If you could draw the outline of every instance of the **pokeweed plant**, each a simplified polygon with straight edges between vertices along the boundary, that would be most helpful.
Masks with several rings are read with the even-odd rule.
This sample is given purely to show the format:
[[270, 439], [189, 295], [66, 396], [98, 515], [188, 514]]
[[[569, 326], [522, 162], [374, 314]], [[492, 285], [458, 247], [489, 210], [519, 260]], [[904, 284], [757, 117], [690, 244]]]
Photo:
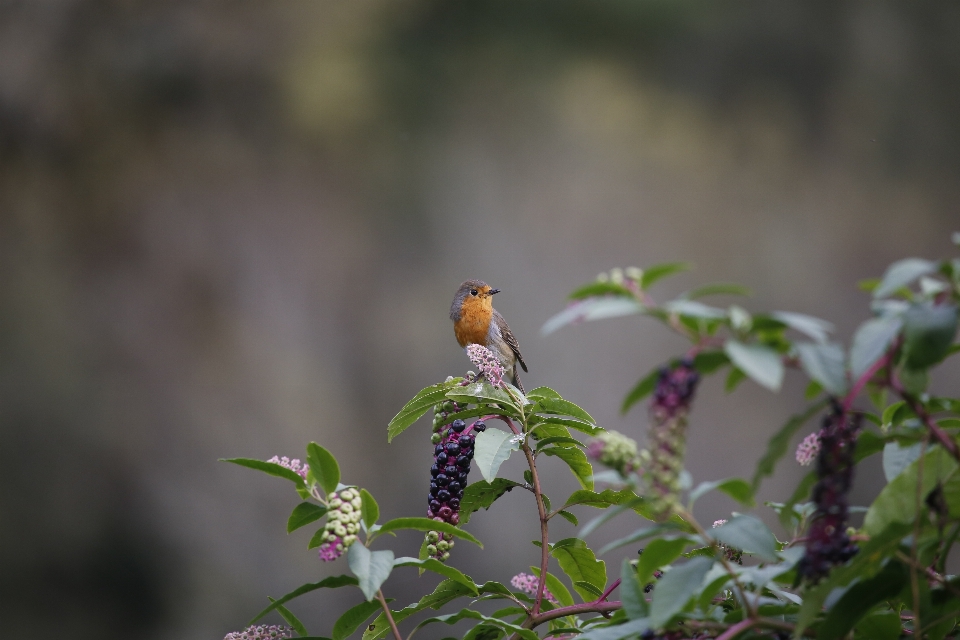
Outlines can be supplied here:
[[[893, 263], [881, 278], [861, 285], [872, 294], [871, 317], [856, 330], [849, 350], [829, 338], [833, 327], [825, 320], [790, 312], [751, 313], [736, 304], [723, 309], [699, 301], [707, 295], [746, 293], [739, 285], [707, 285], [660, 304], [648, 292], [658, 280], [687, 269], [685, 263], [613, 270], [571, 294], [571, 304], [544, 325], [546, 334], [572, 323], [635, 314], [651, 317], [690, 341], [689, 350], [643, 377], [622, 402], [624, 413], [650, 395], [645, 443], [600, 427], [586, 411], [545, 386], [523, 393], [505, 381], [498, 361], [485, 348], [473, 345], [467, 352], [478, 371], [424, 388], [388, 423], [388, 443], [432, 410], [433, 464], [423, 514], [379, 523], [379, 506], [368, 490], [341, 483], [338, 462], [326, 448], [309, 443], [305, 463], [284, 458], [228, 460], [291, 481], [302, 500], [287, 519], [288, 532], [325, 519], [308, 544], [326, 562], [345, 556], [350, 572], [301, 586], [267, 605], [249, 624], [276, 610], [289, 626], [252, 626], [227, 638], [312, 637], [286, 605], [300, 595], [322, 588], [358, 587], [363, 598], [335, 621], [330, 638], [348, 638], [364, 625], [363, 640], [410, 638], [427, 625], [469, 621], [469, 640], [564, 638], [589, 640], [710, 638], [941, 639], [956, 634], [960, 607], [960, 580], [946, 572], [960, 529], [960, 398], [934, 396], [927, 391], [930, 370], [960, 350], [956, 340], [960, 295], [960, 259], [931, 261], [913, 258]], [[687, 420], [702, 380], [725, 371], [728, 392], [747, 378], [773, 391], [778, 391], [788, 368], [807, 376], [806, 406], [772, 435], [752, 477], [694, 482], [684, 467]], [[481, 543], [465, 529], [471, 518], [514, 488], [530, 493], [540, 527], [532, 573], [518, 572], [508, 585], [495, 580], [478, 581], [453, 567], [455, 542]], [[751, 509], [761, 480], [771, 475], [793, 436], [818, 415], [822, 423], [797, 447], [797, 462], [814, 466], [783, 503], [770, 503], [787, 533], [780, 540], [758, 517], [740, 512], [707, 528], [693, 517], [694, 503], [716, 489]], [[848, 497], [858, 463], [880, 454], [887, 483], [866, 510], [861, 528], [851, 527]], [[384, 585], [394, 570], [407, 567], [438, 573], [443, 579], [430, 594], [399, 608], [384, 596]], [[581, 486], [561, 503], [553, 503], [544, 491], [538, 466], [553, 460], [566, 464]], [[584, 539], [619, 513], [647, 522], [629, 535], [594, 552]], [[392, 549], [373, 549], [388, 534], [407, 528], [425, 533], [418, 557], [396, 557]], [[580, 506], [605, 510], [578, 530], [581, 536], [553, 541], [549, 524], [558, 516], [578, 526]], [[501, 465], [510, 455], [522, 455], [527, 465], [522, 478], [499, 477]], [[642, 544], [644, 548], [611, 571], [601, 555]], [[473, 468], [483, 479], [467, 482]], [[607, 468], [595, 473], [592, 462]]]

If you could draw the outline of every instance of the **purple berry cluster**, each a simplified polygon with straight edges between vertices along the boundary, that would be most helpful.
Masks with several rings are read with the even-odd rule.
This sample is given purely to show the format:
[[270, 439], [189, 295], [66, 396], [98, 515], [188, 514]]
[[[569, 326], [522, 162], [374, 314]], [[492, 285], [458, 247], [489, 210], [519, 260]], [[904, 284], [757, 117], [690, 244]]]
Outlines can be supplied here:
[[648, 447], [640, 454], [640, 464], [645, 470], [653, 495], [651, 506], [656, 517], [661, 520], [668, 518], [679, 505], [679, 493], [681, 489], [680, 474], [683, 469], [685, 453], [685, 431], [687, 423], [687, 416], [700, 376], [693, 366], [692, 360], [685, 359], [671, 368], [665, 367], [661, 369], [650, 406], [651, 427], [648, 436]]
[[[468, 427], [465, 421], [459, 418], [454, 420], [447, 426], [443, 424], [444, 414], [449, 415], [446, 409], [456, 412], [460, 408], [455, 405], [448, 407], [446, 402], [439, 406], [440, 410], [436, 415], [443, 416], [439, 420], [435, 419], [435, 431], [432, 438], [434, 445], [434, 462], [430, 470], [431, 480], [428, 498], [428, 506], [427, 517], [456, 526], [459, 522], [459, 510], [463, 492], [467, 485], [470, 468], [473, 457], [476, 433], [484, 431], [487, 427], [481, 420]], [[427, 549], [430, 556], [442, 560], [449, 558], [449, 550], [453, 545], [452, 535], [432, 531], [427, 534]]]
[[798, 565], [798, 578], [814, 583], [825, 577], [833, 566], [847, 561], [857, 553], [858, 548], [847, 535], [848, 501], [847, 494], [852, 486], [856, 437], [860, 427], [861, 415], [848, 413], [835, 404], [831, 413], [825, 416], [820, 434], [820, 451], [817, 458], [818, 481], [813, 490], [813, 498], [816, 508], [809, 531], [805, 554]]

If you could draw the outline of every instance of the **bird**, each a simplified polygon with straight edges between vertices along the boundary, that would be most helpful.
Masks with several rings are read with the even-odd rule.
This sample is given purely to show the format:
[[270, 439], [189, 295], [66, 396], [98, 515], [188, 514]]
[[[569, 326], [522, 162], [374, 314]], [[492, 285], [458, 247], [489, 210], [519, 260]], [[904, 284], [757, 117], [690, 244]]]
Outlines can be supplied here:
[[518, 342], [502, 315], [493, 308], [492, 296], [500, 292], [500, 289], [492, 288], [481, 280], [467, 280], [460, 285], [451, 304], [450, 317], [454, 324], [455, 335], [460, 346], [465, 348], [470, 344], [479, 344], [493, 352], [504, 368], [504, 377], [510, 380], [523, 394], [525, 392], [518, 375], [517, 362], [526, 373], [528, 369], [519, 350]]

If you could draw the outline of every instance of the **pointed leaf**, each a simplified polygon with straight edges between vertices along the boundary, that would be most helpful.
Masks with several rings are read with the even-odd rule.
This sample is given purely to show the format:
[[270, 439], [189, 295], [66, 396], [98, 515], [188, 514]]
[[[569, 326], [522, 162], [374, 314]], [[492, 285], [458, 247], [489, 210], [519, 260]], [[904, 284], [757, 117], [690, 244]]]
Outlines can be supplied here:
[[523, 485], [514, 481], [502, 478], [497, 478], [492, 483], [482, 480], [468, 485], [463, 494], [460, 505], [460, 525], [468, 523], [472, 513], [482, 508], [487, 509], [499, 498], [514, 487]]
[[693, 558], [684, 564], [672, 567], [671, 571], [665, 573], [657, 583], [653, 591], [651, 606], [650, 624], [654, 627], [661, 627], [667, 624], [676, 613], [680, 612], [695, 595], [703, 582], [707, 573], [713, 565], [714, 559], [702, 556]]
[[305, 584], [280, 598], [271, 602], [271, 605], [266, 608], [250, 621], [250, 625], [258, 621], [268, 613], [303, 594], [322, 588], [338, 588], [343, 586], [358, 585], [357, 579], [351, 576], [343, 575], [329, 577], [316, 583], [311, 583]]
[[331, 453], [313, 441], [307, 445], [307, 461], [309, 465], [309, 476], [313, 477], [327, 494], [333, 493], [336, 490], [340, 480], [340, 472], [338, 463]]
[[562, 416], [569, 416], [578, 420], [586, 423], [591, 426], [596, 426], [596, 422], [590, 414], [574, 403], [560, 398], [542, 398], [537, 401], [537, 413], [541, 413]]
[[956, 306], [943, 304], [935, 306], [929, 305], [914, 305], [904, 316], [904, 348], [906, 356], [906, 367], [913, 369], [924, 369], [942, 361], [947, 355], [957, 331], [958, 323], [958, 311]]
[[519, 450], [519, 444], [514, 440], [514, 436], [498, 429], [491, 428], [477, 435], [474, 447], [474, 463], [487, 482], [493, 482], [502, 463], [507, 460], [513, 452]]
[[693, 265], [689, 263], [664, 263], [651, 266], [643, 270], [643, 274], [640, 283], [641, 290], [646, 290], [653, 284], [661, 279], [671, 275], [692, 269]]
[[727, 317], [727, 313], [725, 310], [709, 306], [694, 300], [677, 299], [663, 304], [662, 307], [667, 313], [690, 317], [696, 319], [723, 319]]
[[[393, 618], [397, 624], [414, 614], [427, 608], [437, 609], [458, 598], [472, 596], [473, 592], [469, 590], [463, 585], [451, 580], [443, 580], [432, 593], [422, 597], [419, 602], [409, 605], [402, 610], [393, 612]], [[390, 633], [391, 629], [385, 614], [381, 613], [368, 628], [364, 631], [363, 640], [379, 640]]]
[[595, 282], [585, 285], [577, 289], [567, 297], [574, 300], [610, 295], [624, 297], [633, 297], [633, 291], [620, 284], [609, 281], [595, 281]]
[[851, 377], [855, 380], [861, 377], [885, 352], [902, 327], [902, 320], [896, 316], [884, 316], [866, 321], [858, 329], [854, 336], [850, 354]]
[[[465, 386], [456, 386], [447, 392], [445, 398], [463, 404], [498, 404], [508, 411], [508, 415], [516, 415], [520, 413], [519, 404], [503, 389], [495, 388], [485, 381], [471, 383]], [[519, 389], [514, 393], [519, 394]]]
[[551, 318], [543, 325], [541, 332], [546, 335], [566, 325], [578, 322], [587, 321], [631, 315], [643, 312], [646, 308], [638, 302], [633, 297], [609, 296], [589, 298], [575, 302]]
[[935, 262], [917, 258], [907, 258], [891, 264], [886, 271], [879, 285], [874, 290], [872, 295], [876, 298], [882, 298], [890, 295], [899, 289], [910, 284], [921, 276], [936, 273], [938, 266]]
[[632, 406], [643, 399], [653, 391], [660, 376], [660, 369], [658, 368], [650, 372], [643, 378], [629, 391], [622, 404], [621, 409], [621, 413], [626, 414]]
[[804, 314], [789, 312], [777, 311], [770, 314], [773, 318], [782, 322], [789, 327], [813, 339], [818, 343], [825, 343], [829, 339], [829, 335], [834, 329], [833, 324], [825, 320]]
[[629, 619], [633, 620], [647, 617], [649, 613], [642, 585], [638, 580], [637, 573], [628, 559], [623, 559], [621, 567], [621, 582], [619, 590], [624, 611]]
[[402, 557], [394, 560], [394, 567], [407, 566], [415, 566], [440, 574], [465, 586], [474, 595], [479, 595], [476, 585], [471, 578], [453, 567], [445, 564], [434, 558], [420, 559], [409, 557]]
[[795, 345], [804, 372], [824, 389], [833, 395], [838, 396], [843, 395], [847, 390], [845, 355], [843, 348], [839, 344], [833, 343], [822, 344], [800, 343]]
[[629, 638], [635, 638], [652, 628], [652, 621], [648, 618], [640, 618], [615, 626], [594, 628], [580, 635], [576, 636], [577, 640], [623, 640]]
[[284, 467], [279, 464], [253, 459], [242, 458], [233, 458], [229, 459], [220, 459], [220, 461], [229, 462], [237, 465], [262, 471], [271, 475], [287, 479], [295, 483], [299, 489], [305, 489], [305, 481], [299, 474], [288, 468]]
[[551, 546], [550, 553], [558, 562], [561, 568], [574, 584], [575, 589], [586, 602], [595, 595], [592, 591], [582, 586], [577, 587], [576, 582], [585, 582], [602, 591], [606, 583], [606, 571], [604, 562], [596, 559], [594, 553], [582, 540], [575, 538], [567, 538]]
[[461, 382], [463, 378], [454, 378], [453, 380], [429, 386], [421, 391], [403, 407], [397, 415], [388, 423], [388, 443], [414, 423], [425, 413], [438, 403], [446, 399], [446, 393]]
[[576, 491], [569, 496], [562, 508], [566, 509], [572, 506], [581, 505], [599, 508], [605, 508], [609, 506], [618, 505], [626, 503], [637, 498], [636, 494], [632, 490], [624, 488], [618, 491], [611, 489], [606, 489], [601, 492], [583, 489]]
[[381, 609], [381, 605], [379, 601], [371, 601], [367, 602], [363, 602], [349, 609], [335, 622], [332, 633], [332, 640], [344, 640], [354, 633], [368, 618]]
[[376, 538], [383, 534], [400, 530], [437, 531], [443, 533], [449, 533], [456, 537], [466, 540], [483, 547], [479, 540], [464, 530], [447, 523], [424, 517], [405, 517], [391, 520], [385, 523], [371, 535], [371, 538]]
[[[545, 586], [557, 600], [561, 606], [572, 606], [574, 602], [573, 598], [569, 591], [560, 579], [549, 572], [546, 577]], [[540, 573], [539, 568], [531, 567], [539, 578]]]
[[676, 538], [657, 538], [644, 547], [640, 555], [636, 572], [636, 578], [642, 585], [650, 582], [656, 570], [671, 563], [678, 558], [691, 541], [684, 537]]
[[887, 599], [895, 597], [908, 582], [908, 572], [901, 563], [890, 560], [877, 575], [857, 583], [850, 587], [830, 610], [822, 624], [818, 627], [817, 638], [824, 640], [838, 640], [846, 636], [856, 623], [876, 605]]
[[394, 555], [393, 551], [389, 550], [376, 551], [372, 552], [362, 544], [356, 543], [350, 546], [347, 553], [350, 569], [359, 581], [359, 587], [368, 601], [373, 600], [382, 585], [389, 576], [393, 569]]
[[361, 488], [360, 491], [362, 520], [368, 530], [374, 525], [379, 518], [379, 507], [376, 501], [370, 493], [365, 489]]
[[740, 478], [729, 478], [723, 480], [704, 482], [699, 485], [690, 493], [689, 501], [691, 505], [704, 494], [715, 489], [725, 493], [735, 500], [746, 506], [754, 506], [753, 491], [750, 484]]
[[287, 523], [287, 532], [289, 533], [297, 529], [321, 518], [326, 514], [328, 508], [309, 502], [303, 502], [293, 509]]
[[540, 453], [559, 458], [565, 462], [573, 474], [584, 489], [592, 490], [595, 487], [592, 479], [593, 473], [593, 469], [584, 452], [579, 449], [554, 447], [543, 450]]
[[727, 340], [724, 345], [724, 350], [734, 364], [758, 384], [774, 391], [778, 391], [782, 383], [784, 368], [781, 356], [772, 348], [759, 344], [744, 344], [734, 340]]
[[[896, 523], [912, 523], [916, 517], [918, 508], [917, 498], [918, 494], [923, 500], [938, 483], [944, 484], [957, 472], [958, 464], [941, 446], [933, 446], [922, 458], [915, 461], [884, 487], [869, 509], [865, 517], [863, 528], [871, 535], [876, 535]], [[920, 475], [919, 466], [922, 460], [923, 465], [921, 487], [917, 486]]]
[[903, 447], [895, 441], [890, 441], [885, 444], [883, 452], [882, 461], [883, 469], [886, 480], [890, 482], [902, 473], [906, 468], [920, 457], [923, 447], [923, 443], [918, 442], [909, 446]]
[[[308, 636], [308, 632], [302, 622], [288, 609], [278, 604], [275, 609], [287, 623], [292, 628], [297, 632], [300, 637]], [[275, 602], [275, 598], [268, 598], [272, 603]]]

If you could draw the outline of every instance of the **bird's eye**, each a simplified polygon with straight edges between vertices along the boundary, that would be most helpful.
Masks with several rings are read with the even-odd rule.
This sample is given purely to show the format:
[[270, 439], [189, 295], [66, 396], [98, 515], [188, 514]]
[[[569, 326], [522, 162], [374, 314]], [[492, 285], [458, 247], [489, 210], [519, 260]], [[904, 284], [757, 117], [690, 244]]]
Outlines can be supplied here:
[[476, 296], [478, 293], [479, 292], [475, 289], [471, 289], [470, 293], [471, 293], [472, 296]]

